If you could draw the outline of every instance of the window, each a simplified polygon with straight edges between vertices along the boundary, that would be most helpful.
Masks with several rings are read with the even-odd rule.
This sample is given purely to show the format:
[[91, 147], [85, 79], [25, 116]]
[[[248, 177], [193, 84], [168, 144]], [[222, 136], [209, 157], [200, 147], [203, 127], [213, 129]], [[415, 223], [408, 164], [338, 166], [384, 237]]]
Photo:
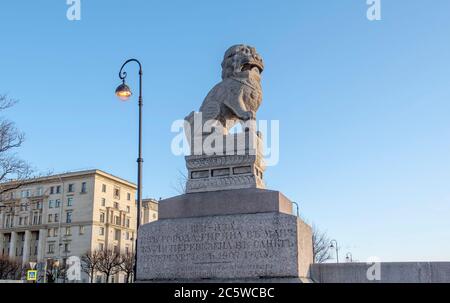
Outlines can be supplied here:
[[115, 209], [119, 209], [119, 203], [118, 202], [114, 202], [114, 207]]
[[58, 199], [56, 200], [55, 201], [55, 208], [59, 208], [60, 206], [60, 200]]
[[50, 194], [54, 194], [54, 187], [52, 187], [54, 186], [50, 187]]
[[105, 230], [103, 227], [100, 227], [99, 231], [99, 235], [102, 235], [103, 237]]
[[26, 198], [30, 196], [30, 190], [25, 190], [21, 191], [21, 198]]
[[56, 192], [58, 195], [61, 191], [61, 186], [57, 186], [56, 188]]
[[130, 213], [130, 206], [127, 206], [126, 208], [128, 213]]
[[81, 191], [81, 193], [86, 193], [87, 191], [87, 183], [86, 182], [82, 182]]
[[59, 222], [59, 215], [57, 214], [54, 215], [54, 220], [55, 222]]
[[43, 189], [44, 188], [41, 187], [37, 188], [36, 192], [37, 196], [39, 196], [43, 195]]
[[67, 200], [67, 206], [69, 206], [69, 207], [73, 205], [73, 197], [68, 197]]
[[53, 200], [49, 200], [48, 202], [48, 206], [49, 208], [53, 208], [54, 204], [54, 201]]
[[99, 243], [99, 250], [102, 251], [104, 250], [104, 244], [103, 243]]
[[119, 199], [120, 199], [120, 189], [118, 188], [114, 188], [114, 198]]
[[53, 214], [49, 214], [48, 217], [48, 223], [52, 223], [53, 216], [51, 215]]
[[70, 211], [66, 213], [66, 223], [71, 223], [72, 221], [72, 212]]
[[130, 237], [128, 236], [130, 235], [129, 232], [126, 232], [126, 240], [129, 240]]
[[130, 220], [128, 217], [126, 220], [126, 227], [129, 228], [130, 226]]
[[121, 231], [117, 229], [115, 231], [115, 240], [119, 241], [120, 239]]
[[107, 199], [103, 198], [101, 200], [101, 206], [105, 206], [106, 204], [106, 200]]
[[100, 222], [103, 223], [105, 222], [105, 214], [104, 213], [100, 213]]
[[55, 245], [53, 244], [49, 244], [48, 247], [48, 253], [49, 253], [53, 254], [54, 252]]
[[70, 243], [65, 243], [64, 246], [64, 252], [70, 252]]
[[36, 204], [36, 208], [38, 209], [42, 209], [42, 203], [41, 202], [37, 202]]
[[121, 221], [119, 216], [115, 216], [114, 221], [114, 222], [116, 225], [120, 225], [120, 221]]
[[48, 229], [47, 233], [48, 237], [51, 237], [52, 229]]
[[84, 226], [79, 226], [79, 235], [83, 235], [85, 231], [85, 230]]
[[127, 200], [130, 201], [131, 199], [131, 194], [129, 193], [127, 193]]
[[70, 193], [74, 192], [74, 184], [69, 184], [68, 187], [68, 192]]
[[65, 231], [65, 235], [67, 236], [71, 236], [72, 235], [71, 231], [71, 227], [66, 227]]
[[104, 184], [102, 184], [102, 192], [106, 193], [106, 185]]
[[125, 254], [127, 254], [128, 256], [129, 252], [129, 247], [125, 247]]

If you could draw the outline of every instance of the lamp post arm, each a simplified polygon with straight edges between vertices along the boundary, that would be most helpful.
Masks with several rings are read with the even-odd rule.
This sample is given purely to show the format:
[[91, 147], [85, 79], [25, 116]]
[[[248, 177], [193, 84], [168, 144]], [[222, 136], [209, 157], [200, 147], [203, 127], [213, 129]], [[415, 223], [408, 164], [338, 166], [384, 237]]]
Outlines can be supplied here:
[[299, 217], [300, 219], [299, 212], [299, 204], [296, 202], [292, 201], [291, 200], [292, 204], [296, 205], [296, 211], [297, 217]]
[[338, 264], [339, 262], [339, 251], [338, 244], [337, 240], [334, 239], [329, 242], [333, 244], [334, 241], [335, 245], [334, 243], [335, 246], [336, 256], [336, 260]]
[[139, 66], [139, 74], [142, 75], [142, 65], [139, 60], [132, 58], [134, 59], [130, 59], [126, 61], [125, 61], [121, 68], [119, 72], [119, 78], [124, 81], [127, 76], [127, 72], [123, 71], [124, 67], [129, 63], [132, 62], [136, 62]]

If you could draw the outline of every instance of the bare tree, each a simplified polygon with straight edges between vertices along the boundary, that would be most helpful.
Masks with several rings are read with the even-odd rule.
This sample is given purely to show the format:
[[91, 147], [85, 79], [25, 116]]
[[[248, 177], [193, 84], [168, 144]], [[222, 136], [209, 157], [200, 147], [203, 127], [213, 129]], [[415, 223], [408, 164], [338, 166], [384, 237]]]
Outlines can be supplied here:
[[114, 275], [120, 272], [121, 271], [121, 267], [122, 259], [119, 253], [113, 250], [108, 249], [104, 249], [106, 250], [99, 251], [99, 257], [98, 268], [97, 266], [98, 272], [99, 272], [104, 274], [106, 279], [106, 283], [109, 283], [109, 278]]
[[98, 270], [98, 268], [100, 261], [100, 254], [102, 254], [98, 251], [88, 251], [83, 255], [81, 256], [82, 268], [83, 272], [84, 272], [89, 276], [91, 284], [92, 282], [93, 284], [95, 274]]
[[175, 185], [172, 185], [172, 187], [179, 195], [186, 193], [186, 183], [188, 178], [186, 174], [183, 171], [179, 170], [178, 171], [178, 177]]
[[333, 258], [332, 257], [331, 251], [330, 247], [331, 243], [326, 232], [323, 232], [318, 229], [316, 225], [313, 224], [313, 257], [314, 263], [323, 263], [328, 260]]
[[[19, 188], [23, 183], [23, 181], [31, 177], [33, 172], [30, 166], [24, 161], [18, 158], [14, 151], [17, 148], [21, 146], [25, 138], [23, 133], [18, 130], [13, 122], [0, 118], [0, 194]], [[11, 99], [6, 95], [0, 95], [0, 112], [9, 108], [16, 104], [16, 100]]]
[[56, 283], [57, 281], [57, 276], [58, 276], [57, 272], [57, 268], [52, 263], [51, 265], [47, 265], [46, 272], [45, 271], [46, 278], [46, 282], [49, 283]]
[[59, 260], [49, 259], [48, 261], [47, 259], [46, 277], [47, 283], [54, 283], [58, 282], [59, 279], [63, 279], [65, 283], [65, 281], [67, 270], [67, 264], [62, 264]]
[[135, 258], [134, 254], [131, 253], [121, 254], [122, 261], [120, 267], [121, 267], [121, 271], [126, 274], [125, 281], [126, 283], [130, 283], [131, 282], [131, 278], [134, 273], [134, 268]]
[[7, 278], [7, 274], [10, 263], [10, 262], [9, 258], [3, 256], [1, 257], [0, 258], [0, 280], [6, 280]]
[[17, 280], [21, 278], [22, 272], [22, 264], [19, 262], [15, 260], [5, 256], [1, 256], [3, 257], [0, 257], [0, 280]]

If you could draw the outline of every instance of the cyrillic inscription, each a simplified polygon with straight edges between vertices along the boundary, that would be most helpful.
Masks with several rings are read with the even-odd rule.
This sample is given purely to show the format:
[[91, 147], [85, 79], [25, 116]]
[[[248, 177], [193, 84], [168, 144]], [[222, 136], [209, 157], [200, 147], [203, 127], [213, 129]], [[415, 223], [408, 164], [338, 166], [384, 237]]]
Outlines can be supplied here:
[[238, 278], [247, 277], [272, 276], [295, 276], [297, 269], [297, 222], [295, 216], [271, 213], [269, 214], [260, 214], [208, 217], [157, 221], [141, 228], [139, 241], [138, 258], [138, 279], [144, 279]]

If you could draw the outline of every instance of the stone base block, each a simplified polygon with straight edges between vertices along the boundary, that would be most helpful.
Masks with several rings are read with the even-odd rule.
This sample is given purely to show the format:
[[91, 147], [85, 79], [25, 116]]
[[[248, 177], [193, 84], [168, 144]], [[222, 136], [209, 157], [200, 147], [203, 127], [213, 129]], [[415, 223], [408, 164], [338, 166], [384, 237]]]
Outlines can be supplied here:
[[139, 229], [139, 240], [137, 266], [137, 280], [155, 282], [162, 281], [180, 281], [193, 282], [201, 280], [217, 281], [230, 280], [257, 280], [262, 282], [266, 279], [297, 279], [309, 277], [309, 268], [312, 262], [312, 235], [311, 228], [295, 216], [275, 212], [271, 213], [247, 214], [170, 219], [164, 219], [144, 225]]
[[287, 214], [292, 214], [292, 203], [288, 198], [278, 191], [259, 189], [254, 188], [250, 189], [226, 190], [214, 192], [195, 193], [185, 194], [160, 201], [159, 206], [159, 219], [183, 218], [222, 215], [243, 214], [274, 212], [279, 212]]

